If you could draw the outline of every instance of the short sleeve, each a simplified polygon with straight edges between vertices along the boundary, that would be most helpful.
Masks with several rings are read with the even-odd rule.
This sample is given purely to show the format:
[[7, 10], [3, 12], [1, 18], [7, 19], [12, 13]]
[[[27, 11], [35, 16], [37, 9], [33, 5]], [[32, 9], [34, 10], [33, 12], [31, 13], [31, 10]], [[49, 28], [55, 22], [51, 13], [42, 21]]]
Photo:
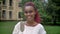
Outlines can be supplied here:
[[39, 34], [46, 34], [46, 32], [43, 26], [41, 25], [40, 27]]
[[19, 26], [20, 22], [18, 22], [15, 26], [12, 34], [18, 34], [19, 30]]

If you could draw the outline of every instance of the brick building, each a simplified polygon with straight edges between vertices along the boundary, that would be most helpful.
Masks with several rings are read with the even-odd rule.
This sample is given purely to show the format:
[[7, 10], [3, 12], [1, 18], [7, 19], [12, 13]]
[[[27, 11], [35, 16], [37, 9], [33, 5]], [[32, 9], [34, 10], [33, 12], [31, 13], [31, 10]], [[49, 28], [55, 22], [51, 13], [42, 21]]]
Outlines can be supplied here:
[[22, 19], [21, 16], [22, 9], [20, 3], [22, 1], [18, 0], [4, 0], [0, 1], [0, 20], [21, 20]]

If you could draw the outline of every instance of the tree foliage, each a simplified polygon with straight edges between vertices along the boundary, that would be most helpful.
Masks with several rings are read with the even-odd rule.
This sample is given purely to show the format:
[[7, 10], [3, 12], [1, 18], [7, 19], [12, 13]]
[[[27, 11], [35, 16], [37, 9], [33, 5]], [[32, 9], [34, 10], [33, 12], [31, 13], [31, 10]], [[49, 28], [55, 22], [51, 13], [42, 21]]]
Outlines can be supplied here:
[[48, 5], [46, 9], [47, 9], [47, 13], [48, 13], [52, 16], [52, 20], [53, 24], [57, 24], [57, 22], [60, 22], [60, 17], [59, 19], [60, 15], [59, 17], [60, 11], [60, 2], [59, 4], [60, 0], [49, 0], [49, 1]]

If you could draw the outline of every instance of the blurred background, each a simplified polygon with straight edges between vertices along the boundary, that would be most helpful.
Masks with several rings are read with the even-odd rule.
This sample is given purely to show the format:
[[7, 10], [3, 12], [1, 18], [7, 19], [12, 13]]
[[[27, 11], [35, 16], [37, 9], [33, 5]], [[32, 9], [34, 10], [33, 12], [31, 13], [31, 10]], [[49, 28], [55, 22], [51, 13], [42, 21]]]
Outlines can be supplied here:
[[42, 22], [41, 20], [41, 25], [42, 23], [47, 33], [48, 34], [60, 34], [60, 0], [0, 0], [0, 34], [12, 34], [14, 27], [16, 24], [17, 23], [22, 20], [23, 21], [25, 21], [25, 19], [23, 11], [24, 4], [27, 2], [31, 2], [30, 1], [35, 3], [36, 8], [37, 8], [40, 15]]

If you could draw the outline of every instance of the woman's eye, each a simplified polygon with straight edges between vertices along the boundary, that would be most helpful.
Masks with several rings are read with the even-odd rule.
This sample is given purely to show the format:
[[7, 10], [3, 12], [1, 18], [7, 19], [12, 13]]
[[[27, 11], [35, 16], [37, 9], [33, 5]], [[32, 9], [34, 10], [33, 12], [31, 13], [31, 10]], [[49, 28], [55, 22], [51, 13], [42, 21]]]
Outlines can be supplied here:
[[25, 13], [28, 13], [26, 10]]
[[32, 11], [25, 11], [25, 13], [32, 13]]

